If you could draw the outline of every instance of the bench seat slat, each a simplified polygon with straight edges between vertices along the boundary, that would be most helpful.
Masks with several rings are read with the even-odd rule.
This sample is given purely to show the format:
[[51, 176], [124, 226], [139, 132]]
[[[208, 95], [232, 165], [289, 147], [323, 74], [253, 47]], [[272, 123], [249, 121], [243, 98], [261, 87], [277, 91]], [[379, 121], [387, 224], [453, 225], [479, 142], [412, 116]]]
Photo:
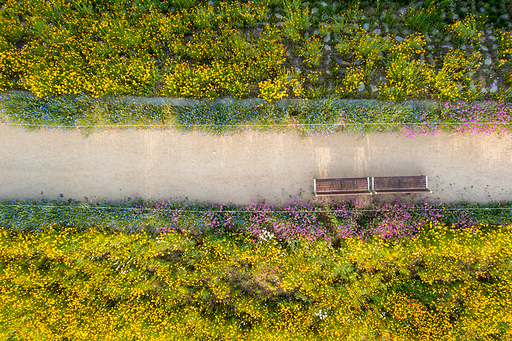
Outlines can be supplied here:
[[323, 179], [315, 179], [315, 193], [317, 196], [326, 195], [343, 195], [366, 194], [371, 194], [369, 187], [369, 178], [366, 177], [362, 178], [345, 178]]
[[395, 189], [393, 190], [380, 190], [376, 193], [431, 193], [431, 191], [427, 189], [412, 189], [408, 190], [404, 189]]
[[375, 193], [401, 193], [424, 192], [431, 192], [427, 187], [427, 176], [404, 176], [402, 177], [373, 177], [373, 189]]

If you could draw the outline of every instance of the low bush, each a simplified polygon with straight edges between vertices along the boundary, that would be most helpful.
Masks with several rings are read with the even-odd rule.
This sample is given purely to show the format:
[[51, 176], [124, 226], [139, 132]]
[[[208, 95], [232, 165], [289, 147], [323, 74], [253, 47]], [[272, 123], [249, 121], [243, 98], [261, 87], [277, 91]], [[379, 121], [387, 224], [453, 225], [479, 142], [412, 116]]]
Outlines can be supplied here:
[[427, 0], [420, 6], [415, 5], [409, 8], [408, 12], [403, 19], [405, 24], [412, 29], [423, 33], [431, 31], [442, 28], [442, 16], [443, 4], [436, 1], [431, 0]]
[[481, 35], [478, 31], [476, 18], [472, 15], [468, 15], [464, 20], [459, 20], [454, 23], [447, 28], [447, 33], [453, 34], [455, 41], [460, 44], [465, 44], [463, 43], [471, 44], [475, 44], [479, 46]]
[[322, 57], [323, 47], [324, 44], [316, 37], [312, 37], [312, 38], [303, 42], [298, 54], [300, 56], [304, 58], [305, 65], [312, 68], [317, 67], [320, 63]]
[[245, 130], [270, 131], [278, 131], [287, 127], [287, 117], [285, 113], [285, 109], [274, 106], [262, 104], [240, 105], [235, 103], [229, 104], [223, 104], [219, 103], [214, 105], [202, 104], [192, 107], [172, 107], [168, 109], [169, 111], [170, 120], [175, 128], [183, 132], [189, 132], [195, 130], [206, 132], [213, 135], [221, 135], [227, 133], [233, 133]]
[[302, 38], [304, 32], [308, 29], [310, 25], [309, 18], [309, 9], [306, 7], [302, 9], [300, 5], [295, 8], [287, 7], [287, 14], [285, 18], [283, 32], [284, 36], [291, 40], [293, 42], [298, 43]]

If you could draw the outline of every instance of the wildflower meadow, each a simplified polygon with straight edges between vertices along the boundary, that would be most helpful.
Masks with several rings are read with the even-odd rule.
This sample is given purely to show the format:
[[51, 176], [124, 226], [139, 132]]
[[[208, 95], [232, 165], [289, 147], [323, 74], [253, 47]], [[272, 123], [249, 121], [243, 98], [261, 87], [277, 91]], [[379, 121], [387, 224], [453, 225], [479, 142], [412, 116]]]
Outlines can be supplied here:
[[41, 97], [69, 94], [99, 97], [113, 95], [168, 96], [194, 98], [257, 97], [269, 102], [284, 98], [318, 98], [332, 94], [344, 97], [388, 100], [400, 102], [406, 99], [465, 100], [510, 99], [512, 57], [510, 53], [512, 9], [507, 1], [475, 0], [412, 1], [408, 0], [382, 1], [293, 1], [254, 0], [249, 2], [231, 1], [178, 0], [174, 1], [146, 0], [109, 1], [79, 0], [71, 2], [63, 0], [6, 0], [0, 8], [0, 90], [23, 89]]
[[429, 201], [362, 204], [359, 200], [292, 202], [279, 209], [259, 200], [241, 208], [217, 202], [199, 203], [179, 199], [161, 202], [150, 202], [135, 198], [127, 202], [25, 201], [5, 201], [0, 203], [0, 256], [2, 285], [0, 289], [0, 336], [13, 340], [117, 340], [121, 339], [164, 340], [349, 340], [460, 340], [472, 338], [482, 340], [507, 339], [511, 337], [511, 281], [512, 205], [507, 203], [490, 206], [470, 205], [446, 205]]
[[[0, 200], [0, 340], [155, 340], [295, 340], [433, 340], [512, 340], [512, 203], [476, 204], [447, 204], [431, 200], [382, 202], [375, 200], [317, 198], [304, 203], [296, 198], [279, 208], [260, 198], [244, 206], [212, 201], [198, 202], [181, 198], [155, 202], [133, 196], [124, 201], [14, 200]], [[341, 132], [355, 134], [394, 133], [405, 137], [442, 134], [481, 134], [512, 135], [512, 7], [507, 1], [485, 0], [302, 1], [140, 0], [0, 0], [0, 124], [35, 131], [48, 128], [80, 132], [85, 136], [101, 131], [131, 129], [170, 129], [184, 134], [196, 131], [217, 136], [247, 131], [296, 132], [302, 139]]]

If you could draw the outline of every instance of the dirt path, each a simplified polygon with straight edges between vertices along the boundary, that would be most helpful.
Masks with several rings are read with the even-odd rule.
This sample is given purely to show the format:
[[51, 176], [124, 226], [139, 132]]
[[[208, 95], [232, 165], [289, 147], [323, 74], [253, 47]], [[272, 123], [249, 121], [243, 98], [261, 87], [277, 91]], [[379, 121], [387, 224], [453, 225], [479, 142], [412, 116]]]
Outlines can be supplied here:
[[448, 202], [470, 201], [481, 202], [512, 200], [512, 141], [511, 137], [446, 135], [416, 137], [412, 139], [391, 134], [363, 137], [341, 133], [325, 137], [301, 139], [294, 133], [276, 134], [249, 132], [223, 138], [204, 136], [198, 132], [186, 135], [169, 131], [131, 131], [98, 133], [84, 139], [79, 132], [41, 131], [34, 134], [0, 125], [0, 199], [17, 198], [57, 197], [61, 194], [66, 198], [82, 200], [86, 197], [93, 199], [123, 199], [136, 193], [144, 198], [166, 199], [180, 196], [202, 201], [213, 200], [245, 204], [259, 196], [274, 204], [284, 204], [293, 195], [305, 200], [313, 197], [313, 178], [428, 174], [430, 186], [434, 193], [428, 196]]

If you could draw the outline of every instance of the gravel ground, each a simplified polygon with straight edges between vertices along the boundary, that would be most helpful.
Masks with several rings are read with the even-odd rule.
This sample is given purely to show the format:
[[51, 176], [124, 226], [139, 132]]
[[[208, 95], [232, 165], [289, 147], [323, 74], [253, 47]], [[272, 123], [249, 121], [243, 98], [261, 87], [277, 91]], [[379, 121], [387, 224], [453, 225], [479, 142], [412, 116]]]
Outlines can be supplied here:
[[[483, 135], [443, 135], [408, 138], [392, 134], [371, 135], [366, 137], [337, 133], [329, 136], [301, 139], [294, 133], [270, 133], [247, 132], [225, 137], [204, 136], [200, 133], [183, 134], [170, 131], [138, 131], [134, 130], [96, 133], [85, 139], [79, 132], [64, 132], [53, 130], [27, 133], [23, 130], [0, 125], [0, 199], [19, 198], [64, 197], [82, 201], [86, 197], [93, 200], [105, 199], [118, 200], [137, 194], [144, 198], [165, 199], [179, 197], [203, 201], [210, 200], [246, 204], [260, 196], [273, 204], [281, 205], [289, 201], [292, 195], [305, 200], [313, 197], [313, 178], [375, 176], [428, 175], [431, 194], [400, 195], [405, 199], [431, 197], [447, 202], [469, 201], [483, 203], [512, 200], [512, 138]], [[383, 199], [393, 199], [396, 195], [384, 195]]]

